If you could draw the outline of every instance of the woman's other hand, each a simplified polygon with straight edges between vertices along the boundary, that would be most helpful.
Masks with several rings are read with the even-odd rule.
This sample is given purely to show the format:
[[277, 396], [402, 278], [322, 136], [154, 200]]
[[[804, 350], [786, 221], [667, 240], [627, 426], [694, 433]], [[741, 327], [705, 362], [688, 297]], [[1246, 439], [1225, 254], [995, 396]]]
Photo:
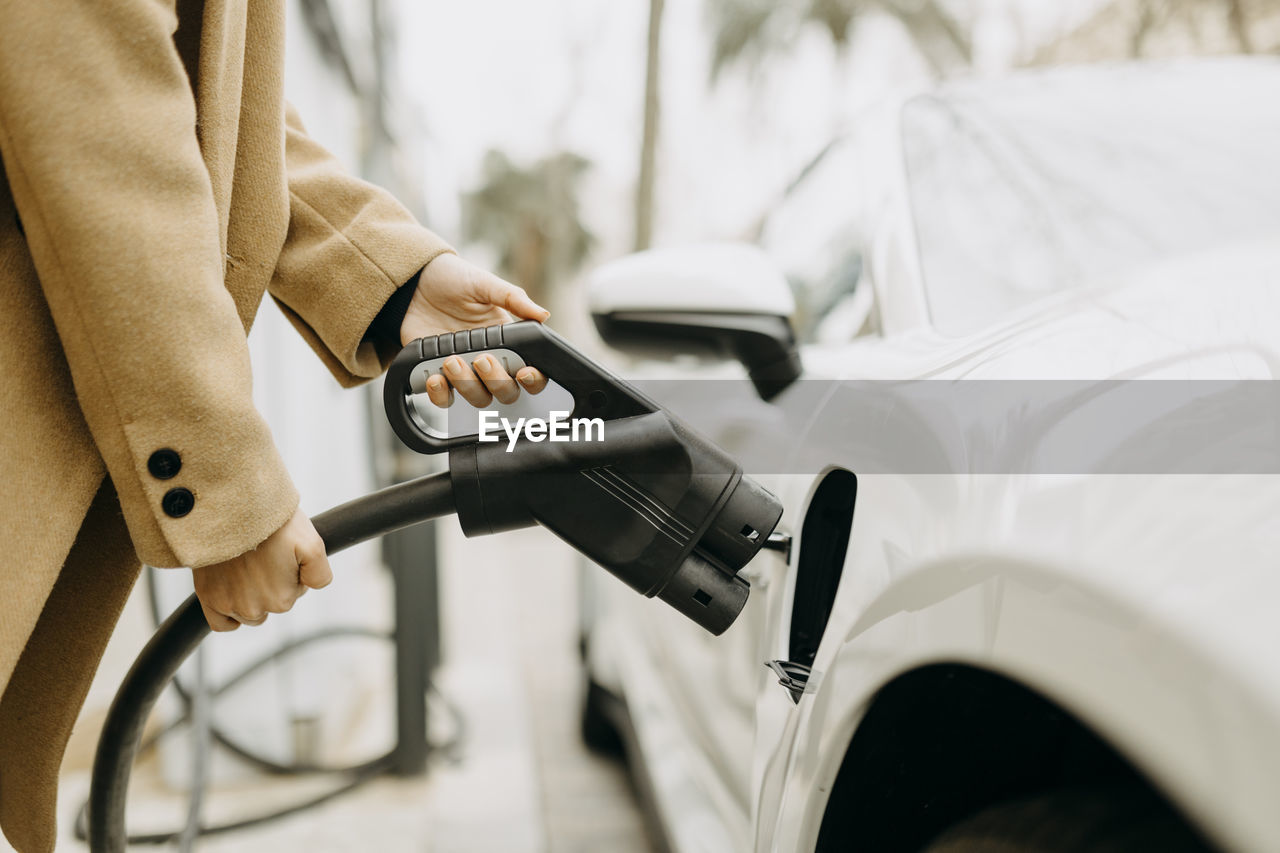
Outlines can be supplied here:
[[298, 509], [287, 523], [253, 550], [225, 562], [192, 569], [195, 590], [207, 621], [213, 631], [231, 631], [242, 625], [256, 626], [265, 622], [268, 614], [287, 612], [307, 588], [320, 589], [331, 583], [332, 575], [324, 544], [309, 518]]

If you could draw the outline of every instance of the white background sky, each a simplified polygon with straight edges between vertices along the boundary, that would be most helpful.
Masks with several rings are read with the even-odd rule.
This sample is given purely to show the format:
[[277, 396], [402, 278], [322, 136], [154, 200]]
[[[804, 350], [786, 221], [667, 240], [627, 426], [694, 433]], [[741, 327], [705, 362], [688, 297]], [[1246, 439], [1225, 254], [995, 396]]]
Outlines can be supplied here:
[[[602, 240], [598, 260], [628, 249], [640, 130], [648, 2], [642, 0], [602, 3], [597, 0], [467, 0], [399, 0], [400, 78], [411, 100], [421, 104], [426, 141], [427, 196], [434, 227], [457, 240], [460, 236], [458, 193], [475, 185], [483, 152], [494, 147], [525, 163], [563, 147], [585, 155], [595, 164], [585, 188], [588, 225]], [[758, 76], [735, 68], [712, 87], [707, 69], [712, 45], [701, 0], [667, 0], [664, 24], [662, 137], [660, 143], [656, 243], [681, 243], [735, 236], [754, 220], [780, 186], [859, 108], [896, 85], [909, 85], [924, 73], [896, 23], [872, 16], [858, 27], [847, 55], [838, 59], [828, 39], [815, 28]], [[1038, 42], [1089, 15], [1103, 0], [954, 0], [956, 13], [975, 17], [979, 65], [992, 69], [1006, 65], [1022, 44]]]

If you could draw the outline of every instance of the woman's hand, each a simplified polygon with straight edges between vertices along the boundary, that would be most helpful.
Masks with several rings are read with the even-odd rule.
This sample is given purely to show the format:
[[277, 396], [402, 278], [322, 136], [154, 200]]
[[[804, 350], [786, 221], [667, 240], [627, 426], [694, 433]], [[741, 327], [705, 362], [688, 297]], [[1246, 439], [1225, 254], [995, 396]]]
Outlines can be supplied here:
[[[421, 272], [418, 286], [400, 328], [402, 346], [420, 337], [509, 322], [512, 316], [543, 322], [550, 313], [532, 301], [522, 289], [451, 254], [444, 254], [433, 259]], [[483, 408], [495, 399], [502, 403], [515, 402], [522, 388], [531, 393], [539, 393], [547, 384], [546, 377], [534, 367], [523, 367], [512, 378], [495, 358], [483, 354], [474, 360], [475, 371], [457, 356], [449, 358], [443, 366], [444, 377], [432, 374], [427, 381], [428, 398], [442, 409], [451, 405], [453, 387], [471, 405]]]
[[332, 574], [323, 542], [308, 517], [299, 509], [286, 524], [253, 550], [225, 562], [192, 569], [196, 592], [206, 619], [213, 631], [233, 631], [242, 624], [253, 626], [262, 624], [270, 613], [286, 613], [307, 588], [321, 589], [331, 582]]

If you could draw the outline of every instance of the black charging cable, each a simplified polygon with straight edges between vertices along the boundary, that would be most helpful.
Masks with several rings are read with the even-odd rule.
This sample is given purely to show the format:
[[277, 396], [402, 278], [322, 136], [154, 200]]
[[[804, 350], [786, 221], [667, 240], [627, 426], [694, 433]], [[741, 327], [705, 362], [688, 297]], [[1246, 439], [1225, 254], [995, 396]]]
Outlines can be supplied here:
[[[303, 762], [285, 763], [263, 756], [240, 744], [211, 721], [211, 707], [200, 708], [201, 697], [188, 690], [175, 678], [177, 670], [210, 631], [196, 596], [192, 596], [162, 624], [130, 670], [109, 711], [94, 764], [89, 800], [82, 807], [75, 823], [75, 837], [88, 841], [91, 851], [119, 853], [129, 844], [164, 844], [256, 826], [318, 806], [352, 790], [392, 768], [396, 750], [355, 765], [331, 767]], [[206, 746], [214, 743], [257, 768], [273, 775], [335, 774], [347, 777], [340, 786], [286, 808], [224, 824], [203, 825], [198, 821], [207, 786], [207, 766], [202, 755], [196, 758], [186, 826], [179, 830], [128, 836], [124, 820], [128, 783], [134, 757], [189, 721], [199, 729], [202, 712], [205, 716]], [[389, 487], [316, 516], [311, 520], [330, 554], [412, 524], [453, 513], [453, 493], [447, 471]], [[269, 664], [315, 642], [353, 636], [392, 639], [389, 633], [356, 626], [316, 631], [293, 639], [270, 654], [255, 660], [211, 691], [198, 682], [196, 693], [203, 691], [206, 705]], [[183, 713], [143, 742], [140, 738], [150, 710], [167, 684], [172, 684], [183, 705]], [[456, 725], [452, 738], [434, 749], [455, 753], [464, 733], [463, 718], [454, 705], [444, 701]], [[158, 617], [159, 606], [154, 585], [149, 585], [152, 612]], [[202, 739], [197, 731], [197, 750]]]

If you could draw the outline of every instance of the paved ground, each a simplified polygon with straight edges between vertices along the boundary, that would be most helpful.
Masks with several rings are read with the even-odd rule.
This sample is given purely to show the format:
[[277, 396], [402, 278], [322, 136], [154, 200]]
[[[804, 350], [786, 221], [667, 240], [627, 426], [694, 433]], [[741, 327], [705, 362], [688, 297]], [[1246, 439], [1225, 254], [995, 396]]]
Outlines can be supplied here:
[[[380, 779], [321, 808], [254, 829], [204, 840], [196, 848], [202, 851], [379, 851], [383, 853], [524, 853], [596, 851], [643, 853], [649, 849], [625, 772], [615, 763], [586, 753], [577, 737], [580, 685], [576, 646], [576, 575], [567, 550], [546, 533], [531, 531], [483, 540], [463, 541], [453, 522], [445, 522], [442, 547], [446, 566], [442, 583], [446, 668], [440, 674], [440, 688], [460, 709], [466, 721], [465, 742], [457, 762], [439, 758], [426, 778], [411, 780]], [[217, 821], [292, 801], [324, 787], [316, 780], [266, 784], [259, 778], [248, 778], [234, 789], [215, 792], [208, 815]], [[172, 824], [182, 816], [184, 799], [164, 790], [147, 767], [138, 767], [131, 813], [134, 824]], [[88, 785], [85, 773], [67, 774], [61, 790], [61, 851], [84, 851], [67, 829]], [[448, 715], [436, 713], [432, 722], [438, 736], [448, 737]]]

